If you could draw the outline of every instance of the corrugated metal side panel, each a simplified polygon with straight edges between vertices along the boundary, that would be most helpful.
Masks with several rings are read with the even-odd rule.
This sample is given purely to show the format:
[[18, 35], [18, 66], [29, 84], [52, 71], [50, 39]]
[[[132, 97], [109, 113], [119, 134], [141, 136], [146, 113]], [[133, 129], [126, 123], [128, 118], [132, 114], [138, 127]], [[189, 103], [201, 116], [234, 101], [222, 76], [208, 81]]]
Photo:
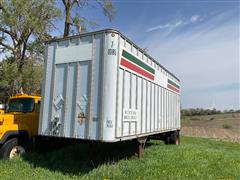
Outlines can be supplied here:
[[155, 97], [154, 86], [156, 86], [152, 83], [150, 83], [151, 85], [151, 100], [150, 98], [151, 104], [150, 108], [151, 110], [151, 121], [150, 125], [151, 125], [150, 131], [153, 132], [155, 128], [154, 125], [155, 118], [154, 113], [155, 101]]
[[[130, 109], [130, 100], [131, 102], [130, 95], [130, 73], [126, 71], [125, 70], [123, 78], [124, 80], [123, 99], [124, 97], [123, 102], [123, 109], [127, 108]], [[123, 121], [123, 134], [122, 134], [123, 136], [128, 135], [129, 135], [130, 128], [129, 125], [130, 127], [130, 122], [128, 121]]]
[[151, 90], [151, 86], [149, 85], [151, 85], [149, 81], [146, 81], [146, 87], [147, 85], [146, 89], [147, 87], [146, 102], [147, 102], [146, 105], [147, 111], [146, 109], [146, 113], [147, 115], [145, 120], [144, 118], [144, 120], [146, 124], [146, 132], [150, 132], [151, 115], [150, 112], [151, 114], [151, 101], [150, 103], [151, 99], [150, 95]]
[[146, 122], [147, 116], [147, 84], [146, 80], [142, 78], [143, 83], [142, 90], [142, 98], [143, 98], [142, 102], [141, 109], [140, 109], [142, 113], [141, 120], [142, 124], [141, 122], [142, 127], [140, 132], [138, 133], [146, 133], [147, 131], [147, 120]]
[[[136, 77], [137, 85], [137, 90], [136, 95], [137, 99], [136, 97], [137, 102], [136, 109], [142, 109], [141, 107], [143, 103], [142, 102], [143, 99], [142, 94], [142, 78], [140, 78]], [[136, 122], [136, 134], [137, 134], [141, 133], [142, 125], [142, 112], [140, 112], [138, 116], [139, 117], [139, 121]]]
[[[166, 73], [166, 71], [160, 67], [150, 59], [147, 58], [143, 53], [139, 53], [139, 50], [122, 37], [121, 36], [120, 43], [119, 64], [120, 64], [118, 76], [118, 85], [117, 108], [118, 106], [116, 137], [121, 138], [136, 135], [136, 136], [154, 132], [159, 132], [174, 129], [180, 129], [180, 94], [176, 88], [170, 89], [168, 85], [170, 78], [177, 85], [180, 83], [173, 77]], [[151, 73], [144, 73], [140, 72], [145, 68]], [[136, 58], [144, 63], [142, 66], [136, 59]], [[132, 60], [127, 59], [126, 56], [131, 56]], [[124, 57], [124, 53], [129, 55], [125, 56]], [[137, 114], [135, 115], [131, 116], [133, 114]]]
[[158, 124], [159, 120], [158, 109], [159, 109], [158, 104], [158, 93], [159, 95], [158, 86], [156, 85], [154, 85], [155, 99], [154, 97], [155, 102], [154, 115], [155, 113], [154, 120], [155, 120], [154, 123], [154, 131], [158, 130], [159, 128]]

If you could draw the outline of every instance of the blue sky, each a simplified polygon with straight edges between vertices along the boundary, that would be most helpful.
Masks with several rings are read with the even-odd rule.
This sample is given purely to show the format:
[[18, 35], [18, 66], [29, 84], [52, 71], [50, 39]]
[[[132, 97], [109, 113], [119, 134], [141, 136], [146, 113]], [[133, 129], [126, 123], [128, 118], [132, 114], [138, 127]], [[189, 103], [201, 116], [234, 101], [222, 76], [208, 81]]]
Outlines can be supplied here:
[[[228, 109], [232, 108], [236, 109], [240, 109], [239, 104], [240, 87], [239, 86], [239, 21], [239, 1], [226, 1], [214, 0], [210, 1], [182, 0], [177, 1], [157, 0], [117, 0], [113, 3], [119, 11], [111, 23], [102, 15], [100, 11], [93, 7], [86, 9], [81, 13], [89, 18], [96, 21], [101, 25], [96, 29], [111, 28], [115, 28], [119, 30], [142, 48], [147, 48], [150, 55], [154, 57], [164, 66], [180, 78], [182, 86], [182, 108], [189, 108], [194, 107], [207, 108]], [[60, 23], [58, 28], [61, 29]]]

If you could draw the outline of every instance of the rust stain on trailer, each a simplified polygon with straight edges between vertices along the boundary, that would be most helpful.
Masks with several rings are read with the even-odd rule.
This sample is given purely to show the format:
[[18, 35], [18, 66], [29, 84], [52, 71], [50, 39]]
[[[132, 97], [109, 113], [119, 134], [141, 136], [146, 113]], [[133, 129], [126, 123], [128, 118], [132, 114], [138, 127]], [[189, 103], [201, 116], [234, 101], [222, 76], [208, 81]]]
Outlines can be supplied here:
[[78, 114], [79, 122], [81, 126], [86, 120], [86, 117], [84, 113], [82, 112]]

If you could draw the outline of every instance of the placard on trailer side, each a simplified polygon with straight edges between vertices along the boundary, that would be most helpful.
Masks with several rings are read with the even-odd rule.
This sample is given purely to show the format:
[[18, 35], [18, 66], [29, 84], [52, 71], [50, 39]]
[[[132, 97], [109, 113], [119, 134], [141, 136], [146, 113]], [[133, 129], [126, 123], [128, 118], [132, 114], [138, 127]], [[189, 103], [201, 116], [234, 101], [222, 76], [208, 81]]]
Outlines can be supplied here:
[[43, 100], [41, 110], [39, 126], [39, 135], [97, 140], [111, 142], [139, 137], [162, 132], [179, 129], [180, 127], [180, 89], [179, 80], [119, 32], [115, 30], [104, 30], [62, 39], [58, 39], [48, 42], [47, 47], [45, 65], [45, 76], [42, 94]]

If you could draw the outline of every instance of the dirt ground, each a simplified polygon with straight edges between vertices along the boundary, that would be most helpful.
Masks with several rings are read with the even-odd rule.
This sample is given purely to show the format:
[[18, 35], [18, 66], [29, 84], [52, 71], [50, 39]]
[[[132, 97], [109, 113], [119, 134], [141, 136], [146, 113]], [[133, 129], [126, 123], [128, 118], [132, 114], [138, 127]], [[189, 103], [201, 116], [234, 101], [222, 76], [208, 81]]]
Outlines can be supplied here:
[[181, 134], [186, 136], [199, 137], [212, 138], [217, 139], [221, 139], [229, 141], [236, 142], [240, 143], [240, 113], [235, 113], [233, 114], [223, 114], [213, 115], [197, 116], [183, 117], [181, 123], [182, 123]]

